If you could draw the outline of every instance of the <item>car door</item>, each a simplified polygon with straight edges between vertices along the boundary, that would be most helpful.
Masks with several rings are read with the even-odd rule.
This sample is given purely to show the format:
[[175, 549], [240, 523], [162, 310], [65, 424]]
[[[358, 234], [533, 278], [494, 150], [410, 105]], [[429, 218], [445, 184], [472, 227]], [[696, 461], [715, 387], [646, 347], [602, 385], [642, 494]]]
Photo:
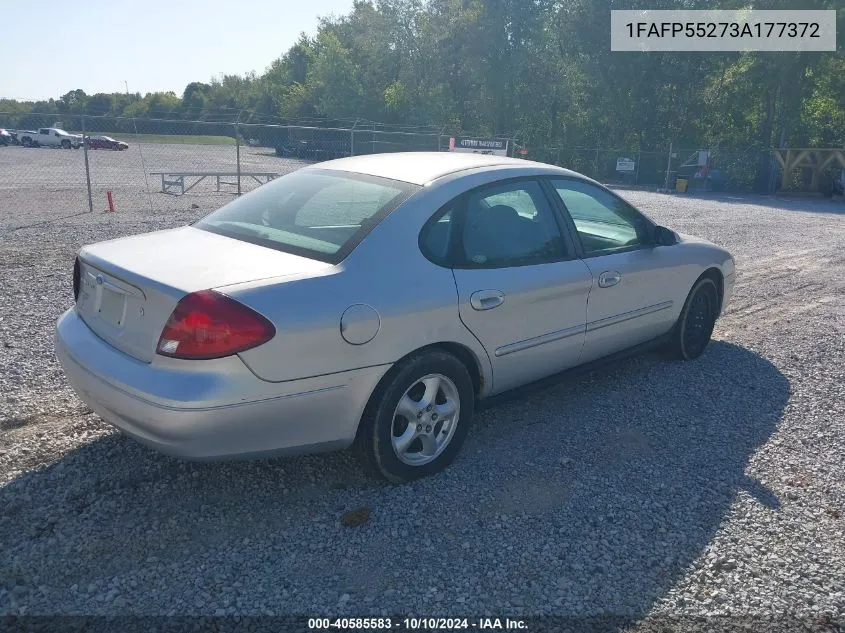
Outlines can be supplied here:
[[462, 321], [483, 345], [489, 356], [493, 370], [493, 392], [500, 392], [577, 364], [584, 341], [587, 297], [593, 279], [588, 268], [575, 254], [574, 245], [565, 233], [538, 179], [517, 179], [486, 186], [467, 193], [458, 200], [454, 209], [453, 272], [459, 297], [459, 314]]
[[680, 307], [673, 304], [673, 289], [677, 287], [679, 271], [674, 260], [664, 247], [655, 247], [652, 242], [654, 224], [621, 198], [600, 186], [575, 178], [554, 178], [550, 183], [560, 198], [566, 220], [577, 238], [581, 256], [593, 275], [587, 308], [585, 344], [580, 362], [587, 362], [653, 339], [669, 331], [673, 325]]

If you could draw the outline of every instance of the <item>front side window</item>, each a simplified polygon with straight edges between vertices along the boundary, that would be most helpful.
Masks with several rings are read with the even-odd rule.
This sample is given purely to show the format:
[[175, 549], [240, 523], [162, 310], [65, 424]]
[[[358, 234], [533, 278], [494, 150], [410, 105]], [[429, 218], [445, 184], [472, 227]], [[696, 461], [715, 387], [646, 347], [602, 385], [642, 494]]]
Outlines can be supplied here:
[[553, 179], [551, 183], [563, 202], [574, 223], [585, 254], [590, 255], [604, 254], [637, 247], [649, 243], [649, 232], [650, 224], [646, 218], [621, 199], [606, 191], [589, 183], [575, 180]]
[[462, 254], [459, 263], [466, 267], [503, 267], [536, 264], [563, 259], [566, 255], [560, 230], [540, 184], [535, 181], [516, 181], [479, 189], [469, 193], [466, 198], [460, 243]]
[[283, 176], [228, 204], [196, 223], [195, 227], [234, 238], [330, 262], [340, 261], [375, 225], [420, 187], [402, 182], [338, 171], [306, 169]]

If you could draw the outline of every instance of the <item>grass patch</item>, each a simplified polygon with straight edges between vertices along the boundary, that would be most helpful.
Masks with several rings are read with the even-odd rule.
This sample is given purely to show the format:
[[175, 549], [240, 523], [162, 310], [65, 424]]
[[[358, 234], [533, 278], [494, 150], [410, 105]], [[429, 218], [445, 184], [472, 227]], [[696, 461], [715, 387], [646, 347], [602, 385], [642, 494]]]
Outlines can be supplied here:
[[[87, 135], [94, 136], [105, 135], [130, 144], [145, 143], [176, 144], [224, 145], [235, 146], [235, 141], [234, 137], [207, 135], [177, 135], [155, 134], [144, 134], [105, 132], [106, 133], [92, 132], [86, 132]], [[81, 134], [81, 131], [75, 131], [76, 134]]]
[[167, 135], [145, 134], [128, 134], [124, 138], [120, 138], [130, 144], [133, 140], [137, 143], [166, 143], [189, 144], [214, 145], [235, 145], [235, 139], [231, 137], [207, 135]]

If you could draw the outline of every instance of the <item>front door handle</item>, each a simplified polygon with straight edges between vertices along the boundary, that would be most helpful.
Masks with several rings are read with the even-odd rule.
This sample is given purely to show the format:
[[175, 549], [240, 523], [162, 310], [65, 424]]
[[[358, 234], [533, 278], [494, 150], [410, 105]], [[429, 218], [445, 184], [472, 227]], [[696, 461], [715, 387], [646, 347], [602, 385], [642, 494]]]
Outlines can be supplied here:
[[481, 311], [491, 309], [500, 306], [504, 301], [504, 295], [502, 292], [495, 290], [481, 290], [473, 293], [470, 298], [470, 303], [473, 309]]
[[622, 276], [618, 271], [604, 271], [599, 275], [598, 282], [599, 287], [605, 288], [614, 286], [618, 284], [621, 280]]

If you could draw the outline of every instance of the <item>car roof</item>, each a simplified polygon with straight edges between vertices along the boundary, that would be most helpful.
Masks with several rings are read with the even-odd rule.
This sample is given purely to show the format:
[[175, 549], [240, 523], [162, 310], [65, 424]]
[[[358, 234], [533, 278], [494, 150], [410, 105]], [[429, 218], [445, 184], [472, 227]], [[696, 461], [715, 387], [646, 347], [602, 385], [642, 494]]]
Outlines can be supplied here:
[[494, 155], [457, 152], [397, 152], [365, 155], [343, 158], [320, 163], [310, 166], [316, 168], [338, 170], [375, 176], [421, 185], [456, 172], [471, 170], [494, 166], [509, 167], [535, 167], [545, 169], [555, 169], [567, 174], [581, 176], [574, 172], [543, 163]]

